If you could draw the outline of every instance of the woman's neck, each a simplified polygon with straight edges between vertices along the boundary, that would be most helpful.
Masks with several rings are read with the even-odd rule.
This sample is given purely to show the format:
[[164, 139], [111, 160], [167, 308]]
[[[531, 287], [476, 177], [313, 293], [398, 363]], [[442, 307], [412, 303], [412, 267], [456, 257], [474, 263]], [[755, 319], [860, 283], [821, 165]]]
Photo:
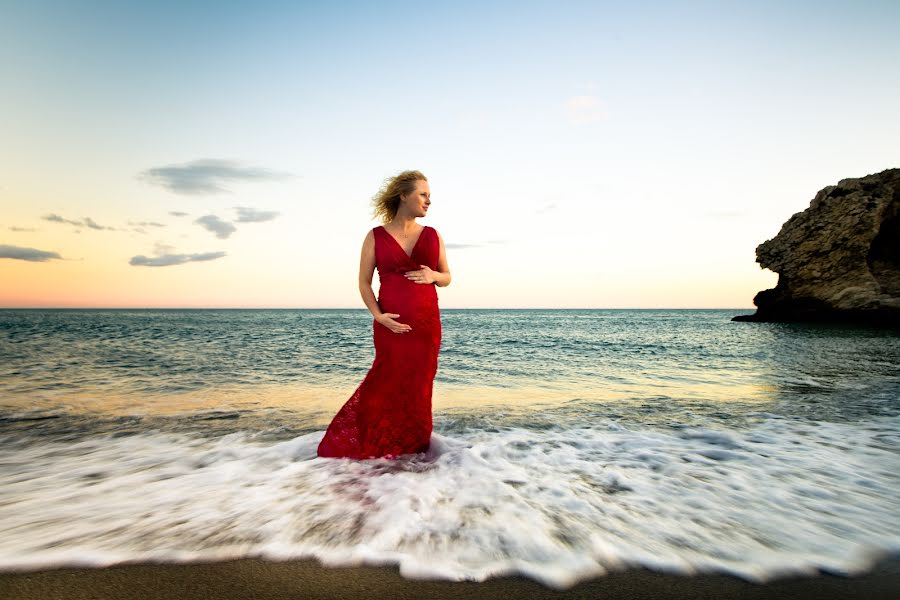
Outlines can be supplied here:
[[418, 229], [415, 219], [417, 217], [409, 217], [395, 216], [390, 224], [395, 230], [406, 233], [412, 232]]

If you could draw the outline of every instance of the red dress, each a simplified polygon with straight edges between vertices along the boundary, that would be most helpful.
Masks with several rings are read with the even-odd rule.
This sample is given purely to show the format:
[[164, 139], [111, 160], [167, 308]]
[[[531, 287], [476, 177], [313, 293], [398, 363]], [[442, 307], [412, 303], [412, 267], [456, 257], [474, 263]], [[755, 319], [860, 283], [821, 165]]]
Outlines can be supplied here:
[[317, 455], [321, 457], [342, 457], [360, 459], [384, 457], [393, 458], [403, 454], [423, 452], [429, 448], [432, 429], [431, 403], [442, 333], [436, 285], [417, 283], [405, 277], [404, 272], [418, 269], [424, 264], [436, 271], [441, 243], [435, 230], [429, 226], [424, 226], [410, 256], [382, 225], [374, 228], [376, 266], [380, 283], [377, 301], [382, 312], [399, 314], [394, 320], [412, 326], [407, 333], [395, 333], [373, 319], [375, 359], [367, 375], [332, 420], [317, 448]]

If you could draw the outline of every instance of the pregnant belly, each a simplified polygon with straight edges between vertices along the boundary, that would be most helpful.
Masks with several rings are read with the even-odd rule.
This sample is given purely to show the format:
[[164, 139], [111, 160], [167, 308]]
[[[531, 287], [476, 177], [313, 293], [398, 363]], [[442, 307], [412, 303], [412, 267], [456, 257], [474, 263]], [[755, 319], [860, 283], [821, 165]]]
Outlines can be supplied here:
[[401, 323], [408, 324], [415, 329], [417, 325], [424, 326], [433, 324], [438, 313], [438, 301], [436, 287], [432, 284], [421, 284], [410, 281], [402, 275], [387, 277], [382, 280], [377, 301], [382, 311], [389, 313], [397, 313], [401, 316], [394, 318]]

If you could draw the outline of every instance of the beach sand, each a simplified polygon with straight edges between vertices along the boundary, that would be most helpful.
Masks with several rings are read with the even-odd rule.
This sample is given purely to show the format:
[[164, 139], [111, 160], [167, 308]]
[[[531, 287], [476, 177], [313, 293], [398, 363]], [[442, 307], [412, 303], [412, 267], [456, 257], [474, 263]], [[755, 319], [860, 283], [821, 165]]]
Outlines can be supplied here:
[[814, 599], [819, 600], [861, 598], [868, 600], [900, 598], [900, 554], [882, 560], [872, 572], [856, 577], [828, 575], [786, 578], [758, 585], [729, 575], [707, 574], [692, 576], [672, 575], [641, 569], [623, 571], [580, 583], [567, 590], [554, 590], [525, 577], [496, 578], [481, 582], [453, 582], [437, 580], [408, 580], [401, 577], [397, 566], [324, 567], [315, 560], [274, 561], [251, 559], [189, 564], [123, 564], [100, 568], [71, 568], [15, 573], [0, 573], [0, 599], [11, 600], [138, 598], [175, 600], [182, 599], [370, 599], [377, 597], [392, 600], [434, 598], [465, 599], [528, 598], [562, 598], [645, 599]]

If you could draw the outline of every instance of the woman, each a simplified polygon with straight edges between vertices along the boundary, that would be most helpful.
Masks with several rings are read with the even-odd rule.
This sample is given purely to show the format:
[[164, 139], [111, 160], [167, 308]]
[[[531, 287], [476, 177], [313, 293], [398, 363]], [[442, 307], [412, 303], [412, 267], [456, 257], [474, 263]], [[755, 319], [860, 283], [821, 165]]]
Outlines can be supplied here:
[[[441, 340], [441, 325], [436, 286], [448, 286], [451, 279], [442, 238], [433, 227], [419, 225], [414, 219], [425, 216], [430, 205], [430, 191], [427, 179], [421, 172], [412, 169], [389, 179], [374, 199], [375, 215], [384, 223], [369, 231], [363, 243], [360, 263], [359, 286], [363, 301], [373, 315], [375, 359], [366, 377], [334, 417], [318, 446], [317, 453], [319, 457], [374, 458], [396, 458], [403, 454], [423, 452], [429, 448], [432, 429], [431, 398]], [[377, 301], [372, 288], [373, 270], [377, 267], [380, 283]]]

